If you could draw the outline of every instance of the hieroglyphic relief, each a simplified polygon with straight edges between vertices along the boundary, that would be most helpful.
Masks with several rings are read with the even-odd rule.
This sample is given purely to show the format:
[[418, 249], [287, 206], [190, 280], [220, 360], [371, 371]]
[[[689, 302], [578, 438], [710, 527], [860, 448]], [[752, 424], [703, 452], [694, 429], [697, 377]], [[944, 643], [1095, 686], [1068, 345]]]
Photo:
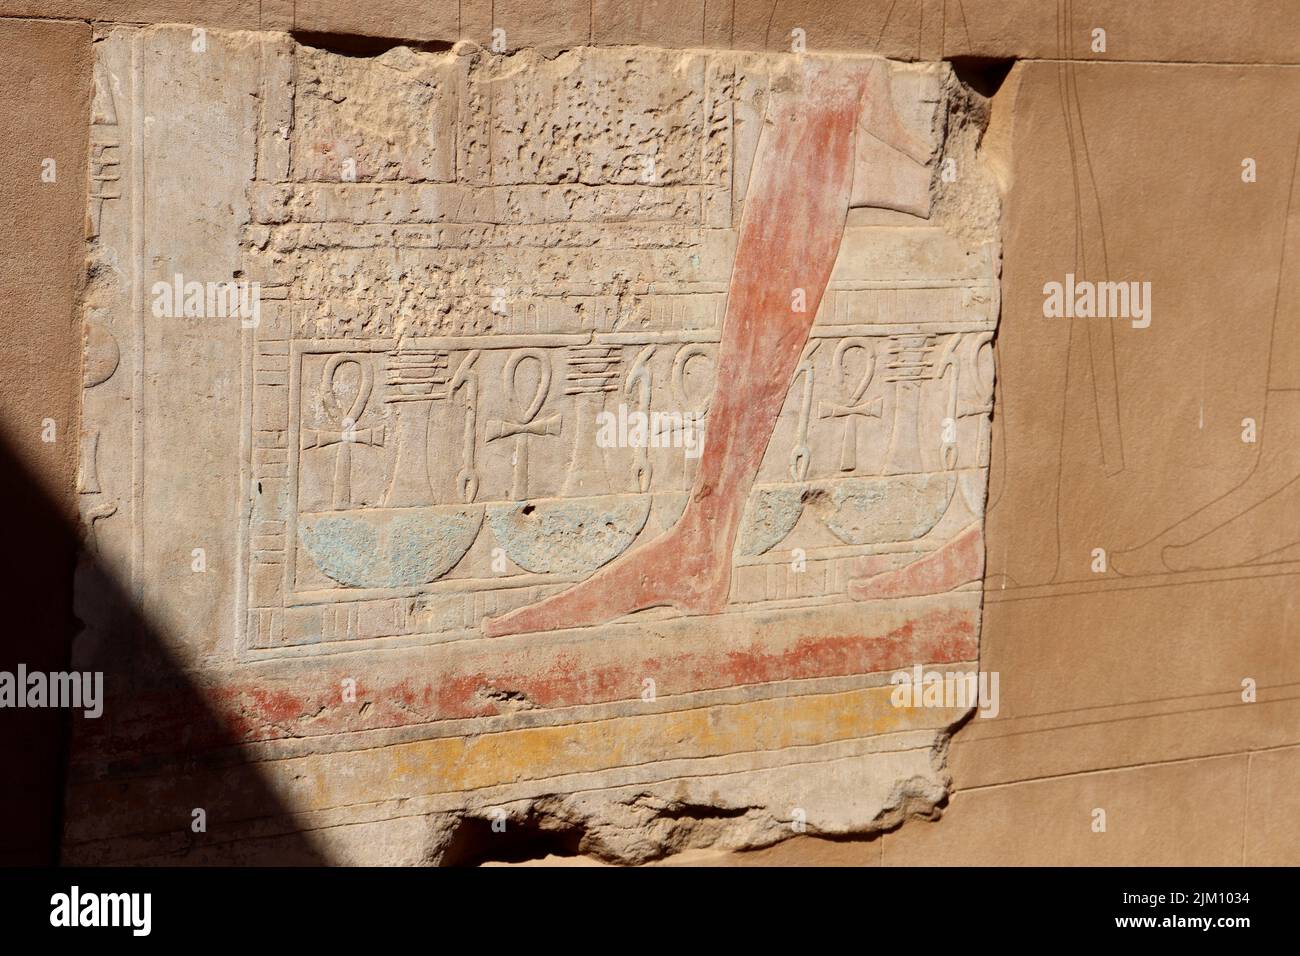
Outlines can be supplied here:
[[[359, 805], [417, 800], [428, 814], [479, 812], [486, 801], [561, 793], [574, 773], [598, 775], [584, 817], [615, 819], [648, 788], [706, 787], [705, 802], [759, 809], [734, 839], [754, 846], [782, 830], [792, 794], [821, 803], [820, 828], [862, 833], [932, 809], [947, 789], [940, 741], [961, 709], [898, 712], [889, 701], [889, 672], [921, 662], [970, 668], [977, 659], [993, 335], [999, 310], [998, 194], [975, 149], [988, 112], [944, 65], [726, 52], [593, 49], [494, 56], [469, 44], [441, 54], [397, 47], [372, 58], [329, 53], [278, 34], [208, 32], [202, 53], [185, 27], [101, 30], [91, 166], [99, 213], [89, 232], [81, 500], [96, 556], [78, 580], [79, 654], [120, 662], [124, 693], [147, 682], [153, 658], [124, 663], [125, 632], [91, 571], [106, 568], [240, 742], [262, 745], [282, 783], [350, 819]], [[560, 746], [583, 759], [458, 761], [478, 775], [459, 778], [440, 757], [408, 774], [391, 774], [389, 745], [443, 746], [479, 735], [584, 727], [649, 715], [666, 722], [636, 754]], [[84, 760], [188, 740], [194, 720], [162, 686], [111, 731], [79, 745]], [[756, 749], [748, 729], [724, 738], [676, 729], [679, 712], [708, 723], [751, 698], [775, 708], [798, 696], [806, 714]], [[190, 284], [256, 283], [253, 317], [188, 307]], [[804, 794], [807, 760], [821, 760], [839, 786]], [[325, 776], [366, 782], [353, 796], [318, 785]], [[330, 755], [300, 783], [293, 759]], [[364, 753], [375, 773], [334, 769]]]
[[110, 393], [123, 387], [122, 353], [118, 340], [130, 318], [122, 314], [123, 289], [100, 235], [107, 204], [112, 203], [118, 214], [108, 216], [113, 223], [109, 243], [123, 240], [120, 204], [123, 197], [123, 154], [130, 146], [123, 140], [124, 124], [119, 117], [118, 98], [108, 66], [102, 59], [94, 65], [87, 203], [85, 233], [90, 252], [90, 289], [83, 326], [83, 381], [85, 410], [80, 445], [77, 486], [87, 554], [99, 554], [98, 523], [117, 514], [122, 503], [122, 487], [106, 488], [100, 479], [102, 446], [105, 428], [110, 432], [109, 442], [121, 439], [120, 423], [101, 411], [112, 404]]
[[109, 77], [103, 64], [97, 64], [94, 71], [94, 95], [92, 103], [92, 118], [89, 169], [89, 193], [87, 211], [87, 239], [94, 239], [99, 235], [100, 223], [104, 201], [121, 199], [120, 151], [123, 147], [120, 136], [118, 119]]
[[[746, 187], [777, 68], [758, 58], [642, 51], [632, 64], [613, 53], [577, 52], [532, 70], [501, 70], [467, 56], [392, 52], [366, 68], [430, 97], [434, 115], [462, 117], [453, 163], [439, 144], [433, 164], [373, 153], [363, 115], [330, 99], [329, 89], [380, 81], [323, 51], [267, 41], [254, 221], [245, 235], [246, 273], [263, 282], [264, 319], [250, 336], [248, 645], [252, 650], [382, 636], [451, 641], [480, 635], [483, 622], [562, 591], [672, 528], [687, 506], [708, 436], [709, 414]], [[960, 237], [927, 219], [952, 84], [938, 67], [890, 67], [889, 110], [924, 149], [916, 182], [899, 182], [874, 140], [855, 155], [858, 201], [742, 513], [724, 614], [828, 605], [873, 597], [869, 582], [978, 535], [986, 481], [998, 272], [996, 237]], [[878, 590], [881, 596], [923, 595], [979, 579], [973, 556], [963, 579]], [[625, 427], [615, 448], [596, 440], [602, 413]], [[420, 142], [420, 111], [398, 120], [397, 141]], [[627, 134], [596, 149], [616, 112]], [[546, 148], [559, 131], [573, 135], [578, 151]], [[625, 433], [643, 415], [643, 441]], [[466, 103], [491, 105], [467, 118]], [[700, 423], [697, 436], [675, 422]], [[572, 93], [574, 72], [588, 85]]]
[[[122, 147], [116, 107], [107, 72], [103, 64], [95, 64], [88, 179], [89, 185], [86, 230], [87, 239], [93, 241], [99, 236], [103, 206], [106, 201], [121, 199], [120, 151]], [[98, 477], [99, 430], [94, 424], [83, 429], [77, 487], [82, 503], [82, 516], [86, 526], [87, 549], [93, 553], [96, 549], [95, 525], [98, 520], [111, 516], [116, 510], [116, 504], [106, 500], [96, 500], [104, 495]], [[89, 389], [102, 384], [112, 377], [118, 368], [120, 352], [113, 334], [104, 324], [103, 317], [92, 313], [87, 316], [84, 329], [83, 387]]]

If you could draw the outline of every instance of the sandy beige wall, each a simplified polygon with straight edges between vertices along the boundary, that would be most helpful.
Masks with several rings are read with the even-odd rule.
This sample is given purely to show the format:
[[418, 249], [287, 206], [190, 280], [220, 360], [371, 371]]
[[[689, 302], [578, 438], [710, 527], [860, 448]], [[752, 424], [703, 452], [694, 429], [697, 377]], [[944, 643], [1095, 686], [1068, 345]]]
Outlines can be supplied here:
[[[994, 720], [975, 719], [955, 737], [951, 760], [957, 791], [940, 826], [906, 827], [882, 841], [885, 863], [936, 862], [1271, 864], [1300, 861], [1298, 834], [1282, 822], [1297, 811], [1294, 781], [1300, 778], [1300, 656], [1296, 652], [1296, 566], [1280, 555], [1255, 563], [1231, 552], [1264, 537], [1259, 527], [1228, 529], [1195, 573], [1120, 576], [1123, 549], [1156, 535], [1205, 504], [1230, 495], [1269, 452], [1240, 440], [1243, 418], [1263, 419], [1272, 321], [1295, 327], [1300, 312], [1282, 255], [1299, 131], [1300, 69], [1272, 66], [1079, 64], [1072, 77], [1088, 162], [1071, 164], [1057, 64], [1023, 65], [1005, 230], [1004, 310], [998, 344], [999, 382], [981, 668], [1002, 673], [1002, 713]], [[1113, 381], [1098, 381], [1086, 336], [1041, 316], [1043, 280], [1080, 269], [1087, 255], [1106, 258], [1108, 274], [1153, 280], [1152, 327], [1115, 327]], [[1097, 420], [1112, 414], [1123, 444], [1109, 474]], [[1244, 156], [1270, 172], [1249, 185], [1240, 179]], [[1107, 549], [1112, 567], [1093, 573], [1095, 548]], [[1242, 702], [1243, 678], [1258, 684], [1257, 703]], [[1095, 808], [1107, 810], [1106, 833], [1091, 828]], [[1295, 510], [1275, 510], [1273, 520], [1296, 524]], [[1275, 416], [1273, 440], [1285, 434]]]
[[792, 29], [804, 29], [810, 46], [824, 50], [853, 50], [903, 58], [931, 59], [957, 55], [1091, 58], [1090, 31], [1100, 25], [1116, 38], [1101, 59], [1203, 62], [1296, 63], [1295, 35], [1300, 26], [1300, 9], [1286, 0], [1154, 0], [1140, 5], [1118, 0], [775, 0], [652, 0], [634, 5], [617, 0], [375, 0], [364, 4], [338, 0], [11, 0], [2, 7], [5, 16], [95, 20], [129, 23], [191, 23], [216, 27], [342, 33], [438, 42], [470, 39], [487, 47], [495, 27], [504, 30], [508, 47], [595, 44], [635, 44], [777, 50], [788, 48]]
[[[799, 839], [746, 859], [792, 862], [1296, 863], [1300, 740], [1294, 565], [1209, 573], [1201, 579], [1140, 582], [1087, 572], [1093, 549], [1140, 541], [1243, 480], [1260, 448], [1240, 448], [1239, 421], [1260, 409], [1268, 364], [1265, 343], [1278, 288], [1282, 233], [1300, 124], [1300, 7], [1288, 2], [1176, 4], [1081, 3], [902, 3], [886, 25], [882, 2], [855, 20], [834, 3], [666, 2], [639, 20], [618, 14], [623, 4], [554, 3], [543, 18], [519, 2], [406, 3], [347, 3], [48, 3], [0, 2], [0, 74], [10, 95], [3, 122], [3, 349], [0, 367], [4, 438], [31, 476], [14, 475], [30, 526], [14, 583], [43, 617], [24, 632], [26, 660], [60, 661], [67, 635], [73, 540], [50, 526], [58, 509], [71, 513], [75, 478], [80, 351], [75, 304], [82, 268], [91, 19], [365, 34], [447, 42], [464, 37], [489, 44], [493, 25], [504, 27], [509, 45], [597, 43], [779, 48], [795, 25], [807, 29], [810, 45], [911, 57], [970, 55], [1041, 59], [1018, 67], [1005, 218], [1004, 284], [981, 668], [1001, 674], [1002, 712], [995, 720], [975, 719], [957, 734], [951, 752], [954, 795], [943, 818], [857, 845]], [[1160, 310], [1151, 330], [1116, 332], [1111, 405], [1126, 444], [1122, 470], [1106, 467], [1091, 342], [1041, 317], [1042, 283], [1077, 266], [1081, 248], [1103, 245], [1112, 275], [1156, 277]], [[55, 787], [6, 813], [47, 821]], [[41, 827], [10, 851], [30, 859], [42, 853]], [[52, 762], [28, 755], [34, 795]], [[1107, 28], [1108, 53], [1089, 53], [1089, 30]], [[1240, 161], [1256, 158], [1260, 181], [1241, 184]], [[1258, 703], [1241, 703], [1242, 678], [1258, 682]], [[1089, 160], [1081, 166], [1070, 141], [1083, 128]], [[41, 160], [56, 158], [57, 183], [40, 182]], [[54, 419], [61, 440], [40, 441], [45, 418]], [[1108, 812], [1105, 834], [1091, 827], [1098, 807]], [[1082, 61], [1068, 77], [1056, 57]], [[31, 737], [58, 740], [47, 725]]]
[[[6, 108], [0, 112], [0, 426], [0, 466], [7, 505], [5, 593], [14, 613], [0, 645], [0, 666], [9, 671], [19, 661], [49, 671], [66, 667], [71, 621], [71, 578], [74, 562], [75, 480], [80, 382], [80, 321], [75, 302], [83, 273], [86, 124], [90, 79], [90, 29], [86, 23], [0, 20], [0, 87], [6, 91]], [[62, 720], [57, 711], [8, 711], [0, 756], [6, 769], [6, 785], [0, 789], [0, 818], [24, 823], [3, 828], [0, 860], [32, 862], [48, 859], [53, 851], [58, 808], [61, 801]], [[53, 160], [54, 182], [42, 181], [43, 162]]]

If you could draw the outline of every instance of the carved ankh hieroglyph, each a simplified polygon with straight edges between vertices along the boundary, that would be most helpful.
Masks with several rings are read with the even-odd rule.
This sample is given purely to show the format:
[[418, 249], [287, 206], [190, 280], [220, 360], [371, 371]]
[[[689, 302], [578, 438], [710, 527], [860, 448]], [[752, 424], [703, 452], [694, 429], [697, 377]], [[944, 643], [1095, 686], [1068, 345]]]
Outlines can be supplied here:
[[494, 419], [486, 423], [485, 442], [513, 437], [517, 438], [513, 458], [512, 499], [516, 501], [526, 500], [528, 496], [528, 436], [556, 436], [560, 434], [561, 416], [558, 412], [541, 420], [537, 417], [550, 391], [552, 374], [549, 358], [541, 349], [527, 349], [512, 354], [503, 368], [502, 379], [506, 394], [517, 408], [521, 405], [518, 375], [520, 365], [527, 359], [538, 363], [539, 377], [532, 397], [517, 420]]
[[[332, 506], [336, 511], [351, 508], [352, 444], [380, 446], [384, 445], [384, 429], [383, 425], [357, 430], [356, 423], [366, 408], [373, 386], [373, 373], [368, 361], [349, 355], [333, 353], [322, 368], [320, 387], [321, 401], [329, 418], [339, 424], [338, 430], [311, 429], [302, 431], [301, 449], [322, 448], [338, 445], [332, 491]], [[347, 364], [356, 365], [359, 376], [353, 401], [345, 411], [339, 403], [335, 382], [340, 368]]]
[[[882, 418], [882, 398], [864, 400], [865, 395], [873, 380], [876, 362], [874, 351], [867, 340], [858, 338], [845, 338], [838, 344], [831, 360], [835, 384], [848, 395], [845, 403], [821, 402], [819, 406], [818, 417], [822, 419], [844, 418], [840, 471], [853, 472], [858, 468], [857, 453], [858, 421], [860, 417]], [[851, 353], [860, 350], [865, 352], [868, 360], [867, 367], [858, 382], [849, 390], [850, 379], [847, 362]]]

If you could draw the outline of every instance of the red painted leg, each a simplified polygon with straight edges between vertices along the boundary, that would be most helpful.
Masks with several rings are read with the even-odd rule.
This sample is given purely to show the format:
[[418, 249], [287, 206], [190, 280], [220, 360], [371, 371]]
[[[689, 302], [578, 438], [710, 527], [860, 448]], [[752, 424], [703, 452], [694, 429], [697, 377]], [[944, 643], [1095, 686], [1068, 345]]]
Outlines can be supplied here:
[[[595, 625], [641, 609], [668, 605], [691, 613], [717, 613], [729, 596], [733, 547], [743, 509], [838, 254], [848, 210], [853, 176], [854, 132], [866, 74], [808, 66], [800, 89], [774, 94], [765, 122], [746, 199], [724, 322], [705, 444], [690, 501], [677, 524], [654, 541], [628, 552], [586, 580], [546, 600], [483, 622], [485, 636]], [[805, 312], [791, 311], [796, 289], [804, 290]]]

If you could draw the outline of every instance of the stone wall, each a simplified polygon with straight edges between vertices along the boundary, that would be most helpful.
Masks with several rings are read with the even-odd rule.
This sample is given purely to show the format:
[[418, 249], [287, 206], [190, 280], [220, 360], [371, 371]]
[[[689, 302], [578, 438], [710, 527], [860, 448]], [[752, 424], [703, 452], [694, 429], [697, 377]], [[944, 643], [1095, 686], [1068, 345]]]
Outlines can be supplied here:
[[[437, 861], [476, 819], [581, 833], [580, 850], [633, 863], [690, 846], [754, 847], [796, 832], [866, 833], [931, 810], [946, 792], [946, 732], [974, 703], [900, 710], [890, 702], [889, 674], [917, 664], [961, 675], [978, 658], [980, 529], [987, 474], [998, 269], [996, 188], [974, 153], [988, 106], [941, 65], [618, 48], [495, 55], [467, 43], [442, 54], [397, 47], [376, 57], [350, 57], [273, 35], [118, 26], [97, 41], [91, 170], [114, 185], [93, 199], [87, 352], [81, 491], [98, 565], [124, 572], [176, 663], [225, 714], [238, 744], [254, 744], [291, 816], [270, 823], [218, 787], [221, 764], [178, 779], [171, 746], [189, 719], [142, 652], [102, 722], [78, 725], [67, 852], [96, 862], [143, 850], [136, 807], [155, 803], [156, 851], [174, 849], [191, 809], [220, 798], [208, 834], [223, 849], [267, 824], [296, 829], [307, 813], [330, 820], [326, 852], [369, 862]], [[812, 218], [802, 194], [823, 194], [815, 95], [800, 88], [819, 76], [872, 78], [859, 113], [824, 296], [813, 264], [797, 260], [776, 306], [740, 299], [800, 237], [798, 228], [767, 238], [768, 259], [746, 262], [745, 237], [767, 229], [753, 194]], [[103, 606], [99, 568], [82, 578], [81, 666], [114, 672], [122, 626]], [[587, 578], [601, 617], [563, 612], [507, 630], [508, 615], [572, 593]], [[735, 471], [765, 393], [774, 413], [743, 485], [705, 477], [718, 459]], [[784, 109], [817, 178], [803, 181], [776, 168]], [[256, 282], [257, 309], [234, 315], [211, 286]], [[748, 360], [723, 328], [765, 308], [748, 334], [771, 345]], [[787, 368], [776, 368], [775, 338], [809, 322]], [[694, 528], [688, 511], [709, 496], [735, 504]], [[914, 141], [912, 159], [882, 143], [887, 121]], [[929, 581], [932, 561], [957, 561], [958, 577]], [[425, 832], [393, 857], [392, 830]], [[120, 767], [165, 760], [123, 786]], [[671, 538], [667, 573], [651, 564]]]
[[[67, 294], [40, 314], [86, 322], [84, 391], [56, 377], [13, 388], [83, 439], [27, 452], [57, 501], [77, 498], [84, 528], [74, 663], [106, 672], [111, 698], [103, 719], [76, 722], [63, 855], [73, 861], [465, 862], [578, 852], [621, 863], [781, 844], [717, 862], [1294, 862], [1284, 820], [1296, 763], [1291, 478], [1284, 352], [1295, 314], [1291, 180], [1296, 157], [1296, 12], [1290, 4], [1198, 5], [1200, 15], [1115, 4], [666, 5], [632, 16], [598, 3], [450, 5], [231, 4], [102, 11], [45, 3], [39, 14], [96, 23], [4, 21], [6, 32], [65, 46], [73, 88], [57, 114], [66, 143], [25, 148], [64, 156], [60, 213], [87, 217], [80, 253], [44, 254]], [[597, 414], [680, 413], [739, 462], [746, 444], [727, 431], [727, 394], [762, 405], [774, 405], [746, 492], [701, 523], [704, 453], [599, 442]], [[785, 377], [743, 363], [723, 328], [761, 310], [727, 305], [770, 277], [791, 317], [798, 287], [811, 320], [799, 342], [771, 339], [768, 355], [792, 354]], [[1070, 276], [1153, 283], [1151, 325], [1044, 317], [1043, 285]], [[1000, 676], [997, 717], [974, 717], [971, 706], [897, 707], [890, 676], [912, 669]], [[802, 176], [778, 123], [814, 119], [821, 155], [835, 155], [834, 84], [863, 83], [845, 172]], [[185, 281], [259, 283], [256, 320], [184, 303]], [[844, 191], [843, 236], [770, 225], [780, 202], [827, 203]], [[711, 589], [627, 588], [658, 576], [711, 583]], [[673, 560], [636, 558], [686, 526]], [[30, 439], [35, 426], [18, 410], [5, 432]], [[784, 254], [808, 277], [778, 287]], [[774, 237], [761, 257], [743, 252], [749, 235]], [[715, 578], [732, 534], [724, 602]]]

